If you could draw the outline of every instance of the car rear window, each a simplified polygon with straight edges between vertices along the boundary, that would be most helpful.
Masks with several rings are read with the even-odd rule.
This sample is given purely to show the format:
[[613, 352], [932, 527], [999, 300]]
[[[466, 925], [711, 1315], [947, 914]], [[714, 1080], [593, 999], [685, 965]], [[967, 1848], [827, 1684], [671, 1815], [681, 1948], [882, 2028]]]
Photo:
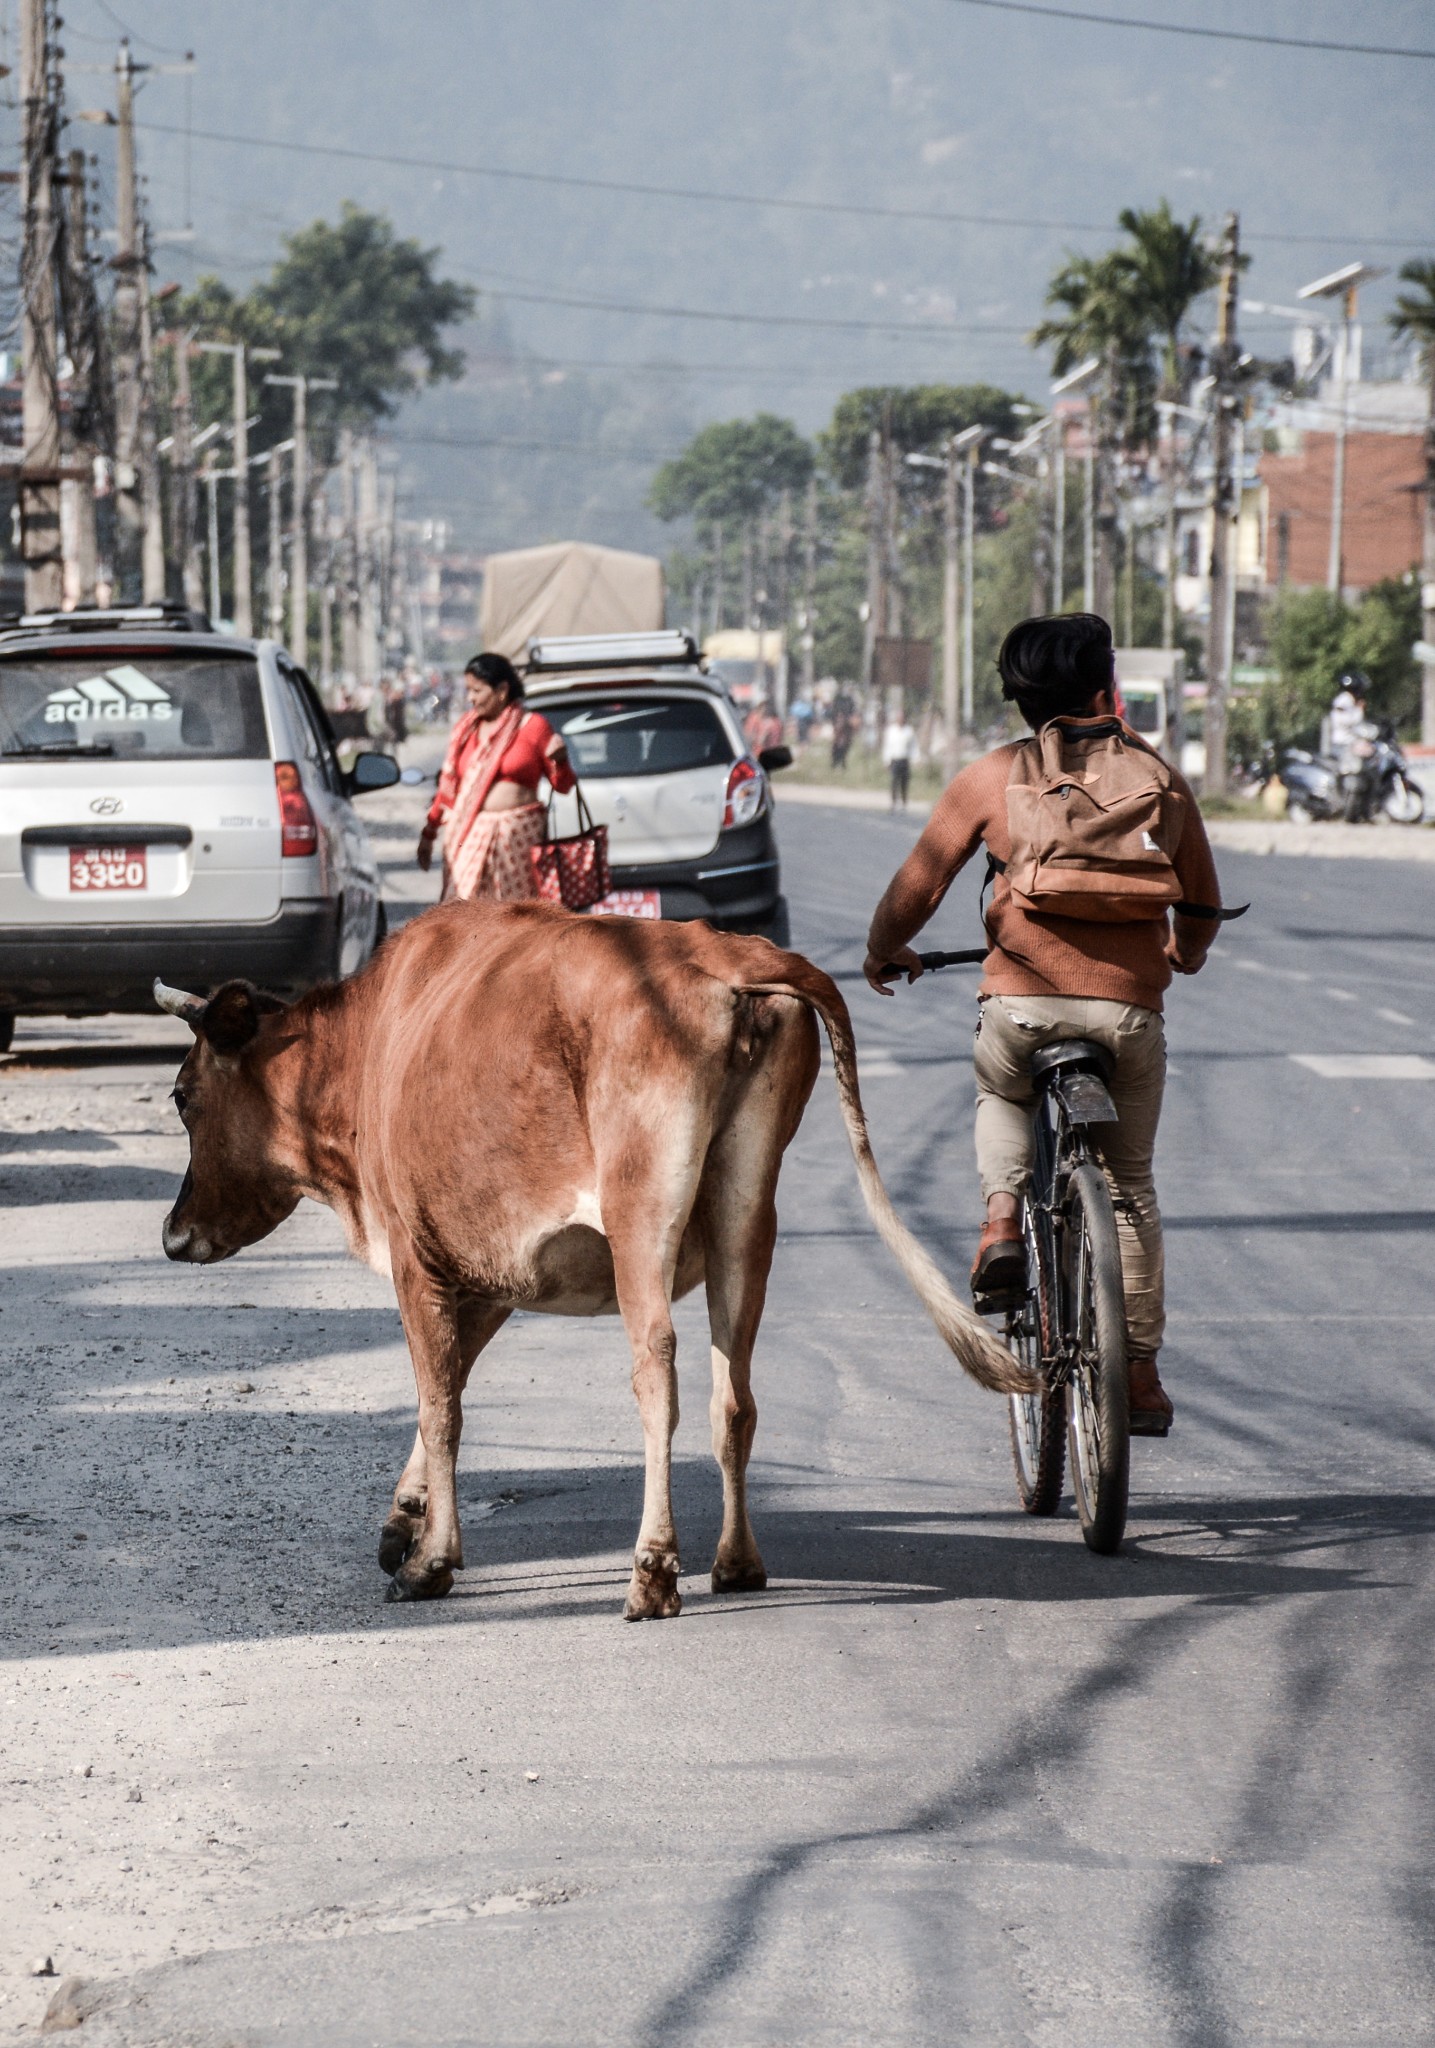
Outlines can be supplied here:
[[699, 699], [628, 697], [614, 695], [544, 709], [544, 715], [563, 736], [580, 779], [655, 775], [730, 763], [736, 756], [724, 725], [712, 706]]
[[91, 750], [118, 758], [151, 761], [268, 758], [269, 748], [256, 663], [250, 657], [126, 649], [122, 651], [87, 650], [85, 655], [19, 655], [0, 661], [0, 751], [7, 759], [44, 758]]

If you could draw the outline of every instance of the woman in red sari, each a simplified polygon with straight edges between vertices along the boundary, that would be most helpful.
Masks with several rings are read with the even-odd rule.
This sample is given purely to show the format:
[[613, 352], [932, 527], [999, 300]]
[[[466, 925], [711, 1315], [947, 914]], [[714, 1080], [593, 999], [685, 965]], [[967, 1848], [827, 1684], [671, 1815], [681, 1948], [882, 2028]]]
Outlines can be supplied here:
[[468, 708], [453, 727], [437, 790], [417, 847], [419, 868], [428, 871], [438, 830], [444, 833], [443, 901], [455, 897], [508, 901], [537, 896], [528, 850], [545, 840], [546, 807], [536, 796], [542, 779], [562, 794], [576, 784], [563, 741], [539, 714], [524, 709], [522, 681], [510, 662], [500, 654], [475, 655], [465, 670]]

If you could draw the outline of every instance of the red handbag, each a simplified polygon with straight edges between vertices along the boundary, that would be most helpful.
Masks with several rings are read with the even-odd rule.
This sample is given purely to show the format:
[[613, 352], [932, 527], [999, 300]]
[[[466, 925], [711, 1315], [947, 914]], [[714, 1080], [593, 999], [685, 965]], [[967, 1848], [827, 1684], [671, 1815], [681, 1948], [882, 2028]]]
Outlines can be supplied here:
[[[538, 896], [577, 912], [589, 909], [607, 896], [611, 888], [607, 825], [595, 824], [581, 789], [575, 782], [579, 827], [578, 834], [567, 838], [549, 838], [543, 843], [528, 849]], [[549, 818], [551, 832], [554, 800], [550, 799]]]

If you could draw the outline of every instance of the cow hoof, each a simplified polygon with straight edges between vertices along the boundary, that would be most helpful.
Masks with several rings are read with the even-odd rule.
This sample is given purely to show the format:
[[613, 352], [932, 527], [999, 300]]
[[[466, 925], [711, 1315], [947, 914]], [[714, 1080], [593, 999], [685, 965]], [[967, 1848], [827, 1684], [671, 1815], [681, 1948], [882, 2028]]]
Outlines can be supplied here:
[[681, 1611], [681, 1598], [678, 1590], [679, 1560], [676, 1552], [645, 1550], [636, 1554], [632, 1578], [624, 1610], [624, 1619], [630, 1621], [676, 1617]]
[[426, 1511], [426, 1495], [421, 1492], [398, 1493], [395, 1503], [396, 1509], [409, 1516], [422, 1518]]
[[390, 1603], [438, 1599], [448, 1594], [453, 1584], [453, 1569], [446, 1560], [436, 1558], [416, 1565], [411, 1561], [403, 1563], [392, 1579], [386, 1593], [386, 1601]]
[[416, 1531], [407, 1516], [392, 1515], [385, 1523], [381, 1532], [378, 1559], [382, 1571], [391, 1577], [400, 1569], [416, 1540]]
[[730, 1563], [719, 1560], [714, 1563], [711, 1575], [711, 1585], [714, 1595], [765, 1590], [768, 1582], [767, 1575], [763, 1562], [759, 1558], [745, 1563]]

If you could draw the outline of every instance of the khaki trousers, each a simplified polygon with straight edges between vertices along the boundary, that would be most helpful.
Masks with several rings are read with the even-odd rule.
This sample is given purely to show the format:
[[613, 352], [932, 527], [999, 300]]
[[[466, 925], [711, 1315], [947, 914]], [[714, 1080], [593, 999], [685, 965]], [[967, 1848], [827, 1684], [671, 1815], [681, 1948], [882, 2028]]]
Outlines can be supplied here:
[[990, 996], [982, 1001], [975, 1046], [977, 1160], [984, 1200], [997, 1192], [1023, 1195], [1032, 1175], [1035, 1145], [1033, 1114], [1036, 1100], [1029, 1064], [1034, 1050], [1074, 1037], [1092, 1040], [1114, 1055], [1115, 1071], [1109, 1088], [1120, 1121], [1094, 1129], [1115, 1206], [1120, 1242], [1131, 1356], [1156, 1355], [1164, 1331], [1164, 1245], [1153, 1175], [1154, 1148], [1164, 1089], [1166, 1053], [1162, 1016], [1139, 1006], [1088, 998]]

